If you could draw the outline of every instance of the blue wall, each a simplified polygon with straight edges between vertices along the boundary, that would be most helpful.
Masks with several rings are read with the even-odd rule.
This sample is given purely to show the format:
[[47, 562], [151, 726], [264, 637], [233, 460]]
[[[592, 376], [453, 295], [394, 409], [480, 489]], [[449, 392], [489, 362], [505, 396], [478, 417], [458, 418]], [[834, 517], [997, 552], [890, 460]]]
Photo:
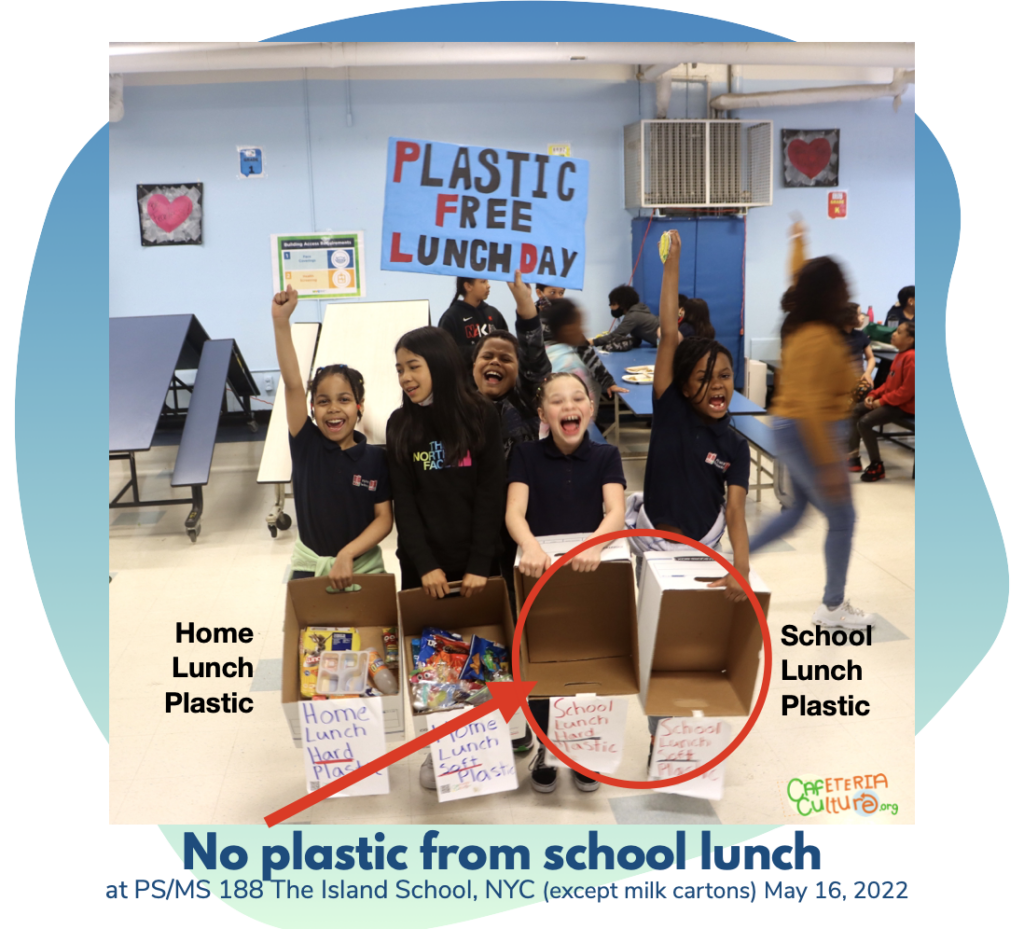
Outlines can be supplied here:
[[[379, 271], [380, 229], [387, 138], [399, 134], [447, 141], [544, 151], [549, 143], [570, 141], [573, 154], [592, 163], [585, 286], [581, 296], [591, 333], [608, 327], [607, 292], [630, 277], [630, 213], [623, 209], [622, 126], [654, 115], [654, 88], [627, 82], [533, 80], [309, 81], [308, 154], [306, 88], [302, 81], [125, 87], [125, 118], [110, 127], [110, 315], [195, 312], [213, 337], [234, 337], [253, 371], [277, 369], [268, 309], [271, 286], [269, 234], [363, 229], [368, 269], [365, 301], [429, 298], [435, 322], [450, 302], [455, 282], [442, 277]], [[850, 190], [850, 219], [839, 223], [825, 219], [825, 191], [783, 190], [777, 142], [775, 207], [750, 212], [747, 251], [747, 336], [771, 340], [778, 326], [777, 300], [783, 288], [788, 211], [799, 208], [811, 227], [811, 253], [840, 255], [851, 272], [855, 293], [863, 303], [887, 308], [900, 286], [913, 281], [913, 103], [894, 115], [890, 100], [825, 107], [805, 107], [748, 114], [775, 120], [776, 140], [779, 128], [842, 128], [840, 185]], [[204, 181], [204, 246], [142, 249], [139, 240], [135, 184]], [[267, 179], [257, 181], [237, 180], [237, 145], [264, 145]], [[703, 116], [703, 88], [691, 90], [689, 106], [681, 89], [674, 95], [670, 117]], [[495, 282], [491, 302], [511, 314], [513, 304], [502, 283]], [[301, 306], [296, 319], [318, 319], [319, 305]], [[772, 89], [779, 85], [746, 81], [745, 92]], [[346, 89], [351, 93], [353, 125], [346, 125]]]

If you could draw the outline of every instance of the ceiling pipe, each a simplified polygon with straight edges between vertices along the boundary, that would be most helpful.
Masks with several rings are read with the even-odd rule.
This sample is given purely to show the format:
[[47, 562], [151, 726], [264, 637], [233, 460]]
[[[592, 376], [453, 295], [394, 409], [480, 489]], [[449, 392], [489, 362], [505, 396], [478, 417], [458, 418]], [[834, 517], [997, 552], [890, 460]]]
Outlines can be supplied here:
[[121, 74], [109, 74], [109, 123], [119, 122], [124, 117], [123, 90], [123, 78]]
[[642, 82], [648, 83], [656, 81], [664, 75], [678, 67], [678, 64], [661, 64], [659, 65], [651, 65], [639, 68], [637, 76], [638, 80]]
[[672, 78], [667, 71], [658, 78], [656, 88], [656, 119], [667, 119], [672, 92]]
[[681, 60], [709, 64], [749, 64], [914, 67], [914, 43], [477, 43], [310, 43], [292, 44], [268, 42], [264, 43], [238, 43], [237, 47], [207, 46], [195, 43], [153, 45], [149, 51], [135, 44], [122, 53], [116, 45], [110, 46], [110, 72], [115, 73], [139, 73], [222, 70], [459, 65], [531, 65], [575, 63], [631, 65], [647, 61], [647, 68], [668, 65], [675, 68]]
[[711, 107], [717, 110], [753, 109], [769, 107], [859, 101], [891, 96], [894, 100], [894, 109], [898, 109], [901, 98], [908, 85], [914, 82], [914, 70], [906, 71], [896, 68], [894, 72], [894, 80], [889, 84], [871, 84], [801, 89], [744, 94], [730, 93], [720, 95], [711, 101]]

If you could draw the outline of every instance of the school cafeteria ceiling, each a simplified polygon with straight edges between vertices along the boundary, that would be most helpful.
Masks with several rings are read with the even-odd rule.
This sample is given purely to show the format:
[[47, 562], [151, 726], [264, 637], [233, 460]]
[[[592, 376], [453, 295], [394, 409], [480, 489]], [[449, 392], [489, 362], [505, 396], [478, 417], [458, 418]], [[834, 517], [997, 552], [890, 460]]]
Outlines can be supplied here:
[[655, 81], [668, 73], [674, 79], [690, 76], [701, 67], [743, 66], [748, 77], [762, 76], [747, 68], [771, 70], [764, 77], [892, 81], [894, 70], [914, 68], [914, 43], [580, 43], [508, 42], [486, 43], [314, 43], [268, 42], [264, 43], [109, 43], [109, 73], [124, 75], [129, 84], [314, 78], [319, 79], [460, 78], [573, 76], [586, 79]]

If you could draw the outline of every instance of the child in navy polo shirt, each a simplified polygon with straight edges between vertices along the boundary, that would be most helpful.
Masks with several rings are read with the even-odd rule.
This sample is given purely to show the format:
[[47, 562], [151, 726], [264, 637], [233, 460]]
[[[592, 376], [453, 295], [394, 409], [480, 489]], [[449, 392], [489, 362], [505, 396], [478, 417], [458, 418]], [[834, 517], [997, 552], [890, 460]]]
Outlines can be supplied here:
[[354, 429], [363, 412], [364, 386], [360, 373], [342, 364], [318, 369], [309, 385], [311, 420], [306, 408], [307, 387], [298, 363], [288, 321], [298, 302], [298, 293], [289, 285], [287, 291], [275, 294], [272, 305], [276, 347], [285, 394], [296, 516], [299, 535], [292, 557], [292, 578], [328, 575], [334, 589], [351, 587], [354, 574], [383, 573], [384, 567], [379, 542], [389, 534], [393, 525], [388, 470], [384, 450], [367, 444], [366, 437]]
[[[632, 495], [627, 510], [627, 525], [671, 531], [716, 547], [727, 528], [733, 549], [734, 565], [745, 578], [749, 572], [749, 547], [745, 513], [750, 461], [749, 444], [729, 429], [729, 405], [734, 391], [731, 353], [722, 345], [710, 339], [691, 338], [674, 345], [672, 340], [662, 340], [656, 356], [653, 384], [654, 410], [643, 495]], [[663, 331], [672, 332], [676, 323], [680, 240], [673, 230], [664, 267], [660, 312]], [[742, 601], [746, 596], [731, 574], [708, 586], [725, 587], [728, 600]], [[638, 554], [644, 550], [666, 550], [679, 546], [656, 538], [635, 539]]]
[[[726, 529], [733, 549], [733, 564], [744, 578], [749, 578], [749, 539], [745, 515], [750, 463], [749, 445], [729, 428], [729, 405], [734, 391], [731, 353], [719, 343], [708, 338], [688, 338], [677, 344], [667, 338], [658, 345], [653, 383], [654, 411], [643, 493], [630, 496], [626, 526], [675, 532], [716, 549]], [[671, 332], [676, 324], [680, 245], [679, 233], [673, 229], [663, 271], [660, 311], [662, 331]], [[680, 548], [680, 544], [649, 537], [630, 540], [638, 557], [638, 578], [643, 550], [668, 550]], [[747, 596], [730, 573], [707, 586], [724, 589], [726, 599], [740, 603]], [[649, 717], [649, 727], [653, 738], [659, 717]]]
[[[619, 451], [614, 446], [592, 442], [586, 433], [594, 411], [586, 384], [576, 373], [556, 372], [547, 377], [540, 388], [539, 416], [550, 427], [550, 435], [537, 442], [516, 445], [510, 463], [506, 523], [511, 537], [523, 548], [519, 566], [524, 575], [539, 578], [552, 562], [540, 546], [537, 536], [578, 533], [600, 535], [623, 528], [625, 479]], [[531, 785], [540, 792], [552, 792], [557, 784], [557, 769], [547, 765], [545, 748], [540, 746], [532, 766]], [[576, 556], [570, 563], [573, 570], [585, 572], [597, 571], [603, 546], [595, 546]], [[530, 700], [530, 709], [543, 731], [547, 732], [549, 702], [545, 700]], [[599, 786], [598, 782], [574, 772], [574, 783], [580, 790], [593, 791]]]

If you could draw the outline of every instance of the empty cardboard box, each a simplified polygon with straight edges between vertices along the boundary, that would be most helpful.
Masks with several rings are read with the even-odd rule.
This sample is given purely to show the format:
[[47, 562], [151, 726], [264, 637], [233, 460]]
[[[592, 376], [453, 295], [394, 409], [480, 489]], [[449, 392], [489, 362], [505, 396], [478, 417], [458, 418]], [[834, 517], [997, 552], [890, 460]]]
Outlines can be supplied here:
[[[610, 543], [602, 552], [602, 563], [594, 573], [576, 572], [568, 564], [555, 573], [540, 592], [526, 620], [520, 656], [523, 679], [537, 681], [532, 697], [574, 696], [579, 693], [592, 693], [600, 696], [637, 694], [639, 681], [637, 617], [632, 565], [625, 539]], [[538, 537], [541, 546], [553, 561], [590, 537], [586, 534]], [[522, 575], [517, 567], [515, 574], [516, 598], [520, 611], [536, 580]]]
[[[646, 714], [660, 716], [691, 716], [696, 710], [707, 716], [748, 716], [752, 708], [762, 642], [761, 630], [751, 602], [734, 603], [726, 599], [723, 589], [708, 588], [707, 584], [725, 575], [725, 569], [713, 559], [694, 549], [644, 553], [639, 596], [640, 695]], [[767, 617], [771, 594], [761, 578], [752, 570], [748, 581]]]
[[[506, 585], [502, 578], [489, 578], [483, 589], [466, 598], [455, 594], [440, 600], [427, 596], [421, 587], [403, 591], [397, 595], [401, 619], [401, 652], [407, 673], [403, 674], [401, 682], [403, 693], [409, 692], [408, 675], [416, 665], [411, 650], [411, 640], [419, 635], [425, 627], [432, 626], [460, 634], [468, 644], [474, 634], [501, 645], [511, 651], [514, 630]], [[430, 711], [418, 713], [411, 709], [414, 731], [418, 735], [427, 731], [427, 721]]]
[[[331, 594], [325, 592], [329, 582], [326, 577], [291, 580], [287, 586], [282, 669], [282, 705], [297, 747], [301, 745], [301, 728], [299, 719], [300, 685], [300, 636], [303, 629], [313, 626], [330, 627], [354, 627], [359, 631], [362, 649], [373, 648], [384, 658], [383, 627], [399, 627], [394, 576], [389, 574], [358, 575], [356, 583], [361, 589]], [[386, 738], [391, 741], [404, 739], [404, 700], [401, 685], [404, 676], [400, 651], [399, 670], [395, 673], [400, 685], [398, 694], [382, 697]]]

